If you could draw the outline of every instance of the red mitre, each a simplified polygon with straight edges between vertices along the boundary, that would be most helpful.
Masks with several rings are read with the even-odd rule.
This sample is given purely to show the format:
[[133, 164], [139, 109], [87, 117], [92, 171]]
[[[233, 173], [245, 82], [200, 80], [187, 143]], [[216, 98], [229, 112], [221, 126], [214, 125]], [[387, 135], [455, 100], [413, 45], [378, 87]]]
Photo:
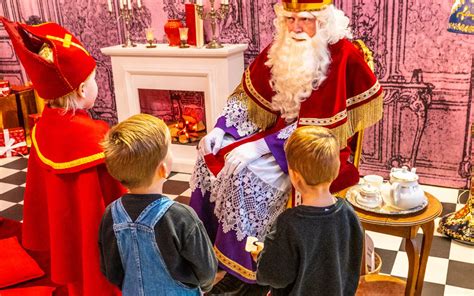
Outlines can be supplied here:
[[324, 9], [329, 5], [332, 4], [332, 0], [282, 0], [282, 4], [284, 9], [287, 11], [295, 12], [310, 11], [318, 11]]
[[[15, 51], [33, 84], [34, 88], [43, 99], [55, 99], [68, 94], [78, 88], [80, 84], [86, 80], [96, 67], [95, 61], [90, 54], [79, 41], [68, 31], [56, 23], [45, 23], [40, 25], [32, 26], [16, 22], [11, 22], [4, 17], [0, 17], [3, 24], [12, 41]], [[45, 43], [51, 48], [51, 60], [46, 59], [38, 54]]]

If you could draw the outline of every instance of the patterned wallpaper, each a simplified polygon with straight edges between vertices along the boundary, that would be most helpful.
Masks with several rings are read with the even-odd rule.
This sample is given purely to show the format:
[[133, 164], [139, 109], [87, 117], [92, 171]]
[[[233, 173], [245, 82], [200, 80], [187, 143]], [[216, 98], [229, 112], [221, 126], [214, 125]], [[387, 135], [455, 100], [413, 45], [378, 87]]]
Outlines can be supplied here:
[[[335, 0], [335, 5], [344, 10], [350, 18], [355, 36], [364, 40], [374, 52], [376, 63], [376, 73], [386, 91], [384, 103], [385, 110], [383, 120], [365, 133], [364, 148], [361, 170], [363, 174], [374, 173], [386, 176], [392, 166], [408, 165], [417, 167], [423, 183], [454, 187], [467, 187], [470, 174], [471, 137], [470, 132], [472, 96], [474, 70], [474, 36], [447, 33], [446, 29], [452, 1], [437, 0]], [[112, 13], [107, 12], [107, 0], [72, 1], [68, 0], [0, 0], [0, 14], [12, 20], [31, 21], [39, 20], [59, 22], [79, 37], [98, 62], [98, 81], [100, 93], [92, 114], [96, 118], [101, 118], [112, 124], [116, 122], [116, 112], [110, 59], [100, 53], [100, 48], [120, 44], [123, 40], [124, 28], [116, 10]], [[274, 14], [272, 7], [279, 0], [230, 0], [229, 15], [219, 25], [221, 40], [230, 43], [249, 43], [249, 48], [245, 55], [246, 64], [272, 40]], [[144, 28], [151, 26], [154, 30], [158, 40], [163, 40], [163, 26], [168, 18], [184, 18], [184, 0], [141, 0], [145, 7], [136, 13], [132, 29], [133, 40], [144, 43]], [[5, 32], [0, 29], [0, 75], [17, 84], [24, 83], [27, 79], [12, 49]], [[118, 0], [113, 0], [114, 8], [118, 6]], [[205, 24], [208, 35], [210, 31], [209, 24]]]

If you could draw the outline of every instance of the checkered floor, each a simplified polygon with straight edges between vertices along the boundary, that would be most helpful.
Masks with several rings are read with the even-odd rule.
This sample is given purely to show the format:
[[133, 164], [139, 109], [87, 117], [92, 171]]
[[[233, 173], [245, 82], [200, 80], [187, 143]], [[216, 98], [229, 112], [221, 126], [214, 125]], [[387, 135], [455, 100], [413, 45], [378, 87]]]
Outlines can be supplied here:
[[[427, 267], [422, 295], [434, 296], [439, 295], [451, 295], [474, 296], [474, 247], [456, 242], [440, 235], [436, 231]], [[27, 163], [27, 158], [0, 159], [0, 216], [20, 221], [22, 220], [23, 200]], [[377, 233], [368, 232], [374, 241], [377, 253], [381, 255], [382, 259], [381, 273], [388, 274], [403, 278], [407, 276], [408, 262], [404, 247], [404, 243], [401, 238]], [[423, 186], [425, 190], [440, 199], [443, 205], [443, 215], [461, 208], [468, 198], [468, 191], [429, 186]], [[189, 187], [189, 174], [172, 174], [169, 179], [164, 185], [164, 193], [173, 199], [187, 204], [191, 193]]]

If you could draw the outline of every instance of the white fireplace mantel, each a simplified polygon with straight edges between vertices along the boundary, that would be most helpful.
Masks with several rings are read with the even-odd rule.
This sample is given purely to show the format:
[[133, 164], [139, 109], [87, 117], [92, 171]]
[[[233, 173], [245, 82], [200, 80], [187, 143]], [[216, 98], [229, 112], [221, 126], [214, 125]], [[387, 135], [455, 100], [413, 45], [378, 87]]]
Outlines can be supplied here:
[[[165, 44], [157, 44], [157, 48], [147, 48], [142, 43], [132, 48], [124, 48], [120, 45], [100, 49], [102, 53], [111, 57], [118, 120], [121, 121], [133, 115], [141, 112], [138, 94], [138, 88], [153, 89], [191, 91], [204, 91], [206, 115], [206, 124], [208, 131], [212, 128], [223, 109], [228, 96], [240, 82], [244, 68], [243, 52], [247, 49], [247, 44], [225, 44], [222, 49], [189, 48], [183, 49], [176, 47], [171, 47]], [[171, 148], [174, 156], [173, 171], [191, 173], [196, 157], [196, 148], [192, 146], [173, 144]]]

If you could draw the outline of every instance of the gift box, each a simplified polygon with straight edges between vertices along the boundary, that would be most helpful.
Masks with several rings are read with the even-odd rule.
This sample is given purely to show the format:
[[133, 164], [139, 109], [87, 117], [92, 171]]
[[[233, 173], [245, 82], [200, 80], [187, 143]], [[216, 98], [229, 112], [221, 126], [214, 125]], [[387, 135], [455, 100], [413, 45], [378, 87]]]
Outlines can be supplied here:
[[0, 158], [3, 158], [15, 156], [22, 156], [28, 154], [28, 150], [26, 142], [25, 132], [23, 128], [12, 128], [10, 129], [5, 129], [2, 131], [0, 131]]
[[21, 112], [19, 110], [17, 103], [15, 94], [11, 94], [5, 97], [0, 97], [0, 130], [11, 128], [21, 127], [20, 120], [20, 116]]
[[8, 96], [10, 93], [10, 85], [8, 81], [0, 79], [0, 98], [3, 97]]

